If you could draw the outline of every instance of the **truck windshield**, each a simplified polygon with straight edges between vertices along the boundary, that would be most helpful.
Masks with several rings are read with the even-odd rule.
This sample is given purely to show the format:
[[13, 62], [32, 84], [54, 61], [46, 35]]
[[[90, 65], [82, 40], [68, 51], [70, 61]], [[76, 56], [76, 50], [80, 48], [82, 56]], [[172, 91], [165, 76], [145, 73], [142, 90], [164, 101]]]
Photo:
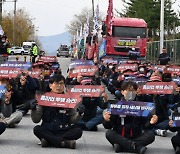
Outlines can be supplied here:
[[114, 26], [113, 29], [113, 36], [116, 37], [120, 37], [135, 38], [139, 37], [142, 38], [146, 38], [146, 28], [132, 27], [118, 27]]
[[68, 51], [70, 49], [66, 48], [62, 47], [61, 49], [60, 47], [60, 51]]

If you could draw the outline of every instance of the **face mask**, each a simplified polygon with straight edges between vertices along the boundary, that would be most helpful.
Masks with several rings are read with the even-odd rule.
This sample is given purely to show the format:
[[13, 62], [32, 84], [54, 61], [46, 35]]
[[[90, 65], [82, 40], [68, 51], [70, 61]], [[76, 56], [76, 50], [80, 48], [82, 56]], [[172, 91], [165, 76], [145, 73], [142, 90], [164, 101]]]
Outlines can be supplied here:
[[112, 69], [113, 67], [113, 65], [109, 65], [109, 68]]
[[0, 40], [4, 43], [6, 40], [4, 39]]
[[136, 95], [136, 93], [131, 91], [128, 91], [125, 96], [124, 96], [126, 101], [133, 101], [135, 99]]

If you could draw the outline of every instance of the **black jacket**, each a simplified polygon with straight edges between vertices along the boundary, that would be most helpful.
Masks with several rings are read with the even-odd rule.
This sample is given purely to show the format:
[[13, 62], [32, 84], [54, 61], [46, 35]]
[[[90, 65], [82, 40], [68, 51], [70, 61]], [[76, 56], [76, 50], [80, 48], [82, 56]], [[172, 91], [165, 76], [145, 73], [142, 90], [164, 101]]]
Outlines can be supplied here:
[[168, 63], [170, 60], [170, 56], [166, 53], [161, 53], [159, 56], [158, 62], [159, 61], [160, 61], [160, 65], [164, 65], [168, 64]]
[[105, 121], [103, 122], [103, 126], [107, 129], [112, 129], [122, 136], [127, 138], [132, 139], [136, 138], [141, 135], [143, 129], [150, 127], [150, 117], [145, 118], [143, 117], [126, 116], [112, 115], [111, 114], [110, 120], [109, 122]]
[[103, 97], [94, 98], [84, 97], [83, 100], [82, 104], [84, 105], [85, 109], [84, 114], [82, 119], [85, 121], [88, 121], [96, 116], [97, 108], [98, 105], [101, 109], [106, 109], [107, 107], [107, 103], [104, 102], [102, 98]]

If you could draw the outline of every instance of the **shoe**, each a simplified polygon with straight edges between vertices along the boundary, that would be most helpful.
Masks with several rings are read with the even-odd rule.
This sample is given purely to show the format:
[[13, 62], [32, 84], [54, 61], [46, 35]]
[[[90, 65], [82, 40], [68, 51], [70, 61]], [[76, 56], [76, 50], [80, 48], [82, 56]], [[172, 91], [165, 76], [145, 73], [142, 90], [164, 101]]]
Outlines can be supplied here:
[[115, 153], [123, 152], [123, 147], [122, 147], [118, 144], [114, 144], [114, 147]]
[[44, 147], [48, 147], [49, 144], [48, 143], [43, 137], [41, 140], [41, 146]]
[[176, 149], [175, 154], [180, 154], [180, 147], [177, 146]]
[[7, 126], [10, 128], [15, 128], [16, 124], [15, 126], [15, 123], [12, 123]]
[[76, 147], [76, 141], [74, 140], [66, 140], [61, 142], [61, 146], [62, 148], [66, 148], [75, 149]]
[[168, 136], [167, 135], [167, 130], [158, 129], [156, 130], [155, 131], [156, 135], [164, 137]]
[[144, 146], [140, 145], [139, 146], [135, 146], [137, 147], [135, 148], [137, 153], [140, 154], [144, 154], [146, 152], [147, 148]]

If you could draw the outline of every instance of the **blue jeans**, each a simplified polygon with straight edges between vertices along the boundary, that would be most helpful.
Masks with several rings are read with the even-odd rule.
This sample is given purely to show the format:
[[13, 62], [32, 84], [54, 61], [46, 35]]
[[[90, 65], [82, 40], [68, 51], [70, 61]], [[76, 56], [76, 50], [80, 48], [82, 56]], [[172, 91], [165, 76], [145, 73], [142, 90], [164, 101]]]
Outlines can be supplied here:
[[0, 135], [4, 132], [6, 128], [6, 124], [2, 122], [0, 122]]
[[103, 119], [103, 114], [102, 116], [103, 110], [99, 108], [97, 109], [97, 113], [95, 117], [86, 122], [82, 120], [78, 121], [77, 124], [78, 125], [85, 125], [88, 130], [89, 130], [94, 127], [102, 123]]
[[157, 124], [155, 124], [153, 128], [147, 130], [149, 130], [154, 131], [158, 129], [167, 130], [169, 126], [169, 120], [164, 120], [164, 121]]

